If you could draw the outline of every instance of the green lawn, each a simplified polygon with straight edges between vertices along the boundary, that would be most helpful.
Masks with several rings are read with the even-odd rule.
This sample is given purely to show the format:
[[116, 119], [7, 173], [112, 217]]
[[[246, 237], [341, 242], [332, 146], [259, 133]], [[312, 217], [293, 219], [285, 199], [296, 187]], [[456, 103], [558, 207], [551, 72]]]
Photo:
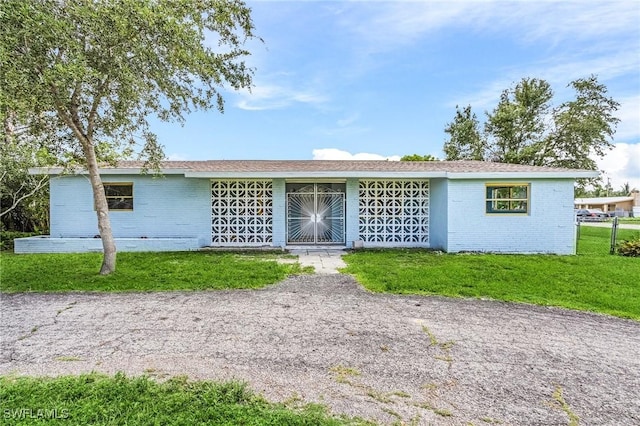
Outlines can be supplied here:
[[633, 224], [637, 224], [640, 225], [640, 217], [634, 217], [632, 218], [619, 218], [619, 223]]
[[39, 254], [19, 255], [3, 252], [0, 256], [1, 267], [0, 292], [26, 292], [30, 291], [45, 292], [72, 291], [150, 291], [258, 288], [283, 280], [286, 276], [303, 272], [298, 263], [288, 264], [279, 264], [275, 261], [276, 257], [284, 257], [282, 253], [265, 252], [247, 253], [211, 252], [118, 253], [116, 273], [106, 276], [98, 275], [103, 255], [96, 253], [74, 254]]
[[[533, 255], [465, 254], [445, 254], [424, 250], [366, 250], [354, 252], [344, 257], [347, 267], [341, 271], [354, 275], [358, 281], [371, 291], [407, 294], [435, 294], [454, 297], [475, 297], [556, 306], [604, 313], [627, 318], [640, 319], [640, 259], [608, 254], [610, 229], [582, 226], [579, 244], [579, 254], [575, 256]], [[619, 230], [619, 239], [629, 238], [640, 233], [632, 230]]]
[[324, 407], [316, 405], [276, 404], [270, 403], [248, 390], [245, 385], [237, 382], [217, 383], [203, 381], [190, 382], [180, 377], [159, 383], [145, 376], [134, 378], [129, 378], [120, 373], [113, 377], [95, 374], [54, 378], [0, 377], [0, 403], [3, 419], [11, 424], [29, 424], [45, 422], [53, 424], [76, 425], [120, 425], [133, 424], [188, 425], [208, 424], [219, 425], [337, 425], [362, 423], [356, 420], [331, 417]]

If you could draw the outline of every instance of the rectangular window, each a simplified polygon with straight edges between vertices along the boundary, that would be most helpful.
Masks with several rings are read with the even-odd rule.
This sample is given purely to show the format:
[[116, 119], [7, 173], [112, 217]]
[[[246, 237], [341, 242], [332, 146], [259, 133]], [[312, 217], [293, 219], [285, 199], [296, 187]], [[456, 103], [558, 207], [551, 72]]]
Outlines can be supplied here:
[[528, 214], [529, 210], [529, 184], [486, 184], [486, 213], [493, 214]]
[[103, 184], [109, 210], [133, 210], [133, 183], [105, 183]]

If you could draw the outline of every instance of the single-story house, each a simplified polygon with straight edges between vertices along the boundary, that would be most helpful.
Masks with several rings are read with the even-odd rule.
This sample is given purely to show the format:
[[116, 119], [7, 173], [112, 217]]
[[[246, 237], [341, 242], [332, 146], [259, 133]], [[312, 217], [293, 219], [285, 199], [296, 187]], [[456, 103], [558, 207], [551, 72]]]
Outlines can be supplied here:
[[586, 198], [576, 198], [574, 202], [576, 209], [599, 209], [605, 212], [615, 212], [617, 216], [628, 216], [633, 213], [635, 207], [640, 209], [640, 192], [635, 191], [629, 196], [596, 197]]
[[[421, 247], [453, 252], [462, 251], [571, 254], [575, 252], [574, 199], [574, 179], [598, 177], [594, 171], [470, 161], [397, 162], [393, 161], [240, 161], [215, 160], [211, 161], [167, 161], [162, 163], [162, 177], [142, 173], [143, 162], [120, 162], [117, 167], [103, 167], [101, 173], [110, 210], [110, 221], [119, 251], [194, 250], [206, 247], [246, 247], [250, 246], [289, 247], [303, 246], [372, 247]], [[50, 173], [50, 235], [16, 240], [15, 249], [17, 253], [101, 251], [90, 182], [86, 173], [62, 174], [62, 169], [36, 169], [32, 173]]]

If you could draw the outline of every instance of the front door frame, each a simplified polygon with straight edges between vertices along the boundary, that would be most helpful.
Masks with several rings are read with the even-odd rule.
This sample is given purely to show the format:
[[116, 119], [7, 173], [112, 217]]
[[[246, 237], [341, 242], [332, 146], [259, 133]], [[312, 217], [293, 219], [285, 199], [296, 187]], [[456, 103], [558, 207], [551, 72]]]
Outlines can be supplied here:
[[[346, 185], [345, 181], [329, 181], [297, 182], [294, 181], [285, 183], [285, 221], [286, 243], [289, 245], [344, 245], [346, 242]], [[333, 216], [321, 215], [319, 200], [325, 195], [338, 196], [339, 200], [338, 209], [341, 210], [341, 216]], [[298, 216], [292, 217], [290, 202], [297, 197], [311, 196], [312, 200], [308, 201], [312, 203], [312, 211], [302, 212]], [[307, 230], [307, 238], [292, 238], [292, 230], [297, 221], [303, 221], [308, 219], [312, 224], [312, 237]], [[342, 229], [339, 235], [339, 240], [332, 238], [328, 241], [320, 237], [322, 234], [318, 228], [323, 224], [323, 220], [331, 227], [341, 224]], [[289, 185], [294, 184], [313, 186], [313, 192], [289, 192]], [[340, 190], [323, 192], [318, 191], [319, 186], [324, 185], [334, 185], [337, 184], [341, 186]], [[303, 225], [299, 225], [298, 235], [306, 232], [302, 229]], [[333, 212], [333, 208], [330, 206], [325, 206]], [[329, 234], [333, 237], [333, 233], [329, 229]], [[334, 202], [329, 201], [330, 205]]]

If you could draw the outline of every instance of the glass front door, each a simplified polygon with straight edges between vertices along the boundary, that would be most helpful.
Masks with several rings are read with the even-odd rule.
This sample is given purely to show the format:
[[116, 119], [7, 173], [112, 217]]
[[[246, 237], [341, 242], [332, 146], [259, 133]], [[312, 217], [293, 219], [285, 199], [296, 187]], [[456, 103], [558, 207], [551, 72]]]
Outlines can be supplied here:
[[287, 205], [287, 244], [345, 244], [345, 197], [346, 185], [342, 183], [290, 183], [286, 185]]

